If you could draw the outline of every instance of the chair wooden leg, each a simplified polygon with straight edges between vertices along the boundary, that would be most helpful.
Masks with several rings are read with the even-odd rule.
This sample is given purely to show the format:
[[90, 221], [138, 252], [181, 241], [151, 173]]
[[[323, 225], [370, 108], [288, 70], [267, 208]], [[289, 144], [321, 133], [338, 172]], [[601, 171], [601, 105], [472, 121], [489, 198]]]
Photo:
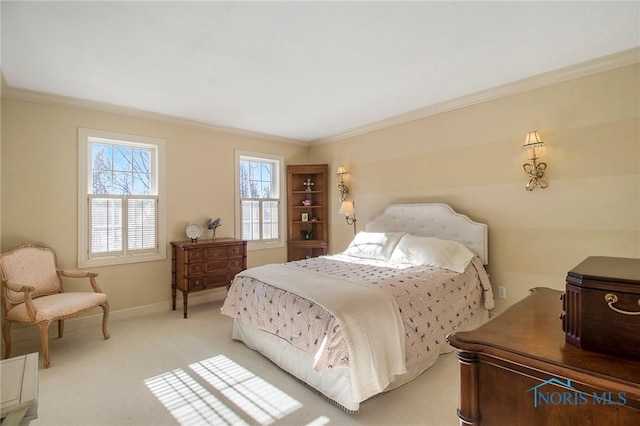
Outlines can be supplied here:
[[5, 345], [5, 353], [4, 358], [9, 358], [11, 354], [11, 338], [10, 331], [11, 325], [12, 323], [6, 320], [4, 320], [2, 327], [2, 332], [3, 338]]
[[50, 322], [45, 321], [38, 323], [40, 331], [41, 344], [43, 353], [44, 364], [44, 368], [49, 368], [50, 364], [49, 343], [48, 329], [49, 329]]
[[62, 320], [58, 320], [58, 337], [61, 338], [63, 337], [64, 331], [64, 320], [60, 319]]
[[109, 307], [108, 302], [106, 302], [101, 305], [100, 305], [103, 310], [103, 318], [102, 329], [105, 340], [110, 338], [110, 335], [107, 329], [107, 326], [109, 314]]

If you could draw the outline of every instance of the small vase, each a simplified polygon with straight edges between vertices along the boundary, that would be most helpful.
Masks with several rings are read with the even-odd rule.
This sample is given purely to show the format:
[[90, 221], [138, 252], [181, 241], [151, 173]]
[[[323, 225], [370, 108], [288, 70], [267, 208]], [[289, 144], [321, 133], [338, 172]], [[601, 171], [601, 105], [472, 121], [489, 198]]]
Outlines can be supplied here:
[[215, 240], [216, 238], [216, 229], [214, 228], [212, 229], [213, 233], [212, 236], [212, 240]]

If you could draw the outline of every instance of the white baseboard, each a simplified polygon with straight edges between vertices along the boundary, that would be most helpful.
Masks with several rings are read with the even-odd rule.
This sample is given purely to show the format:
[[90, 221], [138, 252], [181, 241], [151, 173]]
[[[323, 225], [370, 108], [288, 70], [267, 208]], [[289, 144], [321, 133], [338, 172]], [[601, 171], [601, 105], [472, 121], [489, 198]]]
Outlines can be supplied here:
[[[171, 300], [162, 302], [114, 311], [110, 311], [109, 316], [109, 323], [116, 321], [120, 321], [155, 313], [172, 311]], [[101, 327], [103, 314], [101, 309], [95, 309], [89, 314], [66, 320], [64, 328], [65, 334], [72, 331], [90, 327]], [[197, 305], [221, 300], [225, 298], [226, 294], [226, 288], [219, 288], [212, 290], [189, 294], [189, 306], [193, 306]], [[24, 326], [17, 324], [13, 324], [11, 331], [11, 338], [12, 344], [34, 339], [39, 339], [39, 328], [35, 326]], [[52, 325], [49, 330], [50, 337], [57, 337], [57, 325]], [[176, 310], [182, 311], [182, 299], [178, 296], [176, 306]], [[4, 342], [2, 342], [2, 354], [4, 354]]]

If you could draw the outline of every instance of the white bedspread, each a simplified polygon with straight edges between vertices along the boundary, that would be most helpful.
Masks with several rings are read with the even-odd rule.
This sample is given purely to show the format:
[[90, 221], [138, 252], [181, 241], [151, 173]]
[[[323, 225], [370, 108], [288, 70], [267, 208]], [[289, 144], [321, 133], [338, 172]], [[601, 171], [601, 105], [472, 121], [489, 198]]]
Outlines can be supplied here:
[[[351, 382], [354, 399], [359, 402], [383, 391], [395, 376], [406, 372], [405, 357], [404, 327], [397, 304], [391, 295], [384, 291], [369, 285], [335, 277], [328, 277], [322, 274], [282, 264], [271, 264], [247, 270], [237, 275], [255, 279], [313, 301], [321, 306], [335, 317], [343, 332], [349, 354], [349, 365], [352, 370]], [[367, 300], [366, 305], [361, 302]]]

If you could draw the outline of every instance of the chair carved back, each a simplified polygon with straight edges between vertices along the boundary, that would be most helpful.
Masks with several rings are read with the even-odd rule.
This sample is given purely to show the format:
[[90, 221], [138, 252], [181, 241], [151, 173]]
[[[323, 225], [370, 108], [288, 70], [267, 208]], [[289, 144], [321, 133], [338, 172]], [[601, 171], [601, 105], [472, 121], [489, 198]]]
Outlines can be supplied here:
[[[20, 246], [0, 255], [0, 271], [2, 280], [12, 282], [19, 285], [26, 285], [34, 287], [33, 298], [62, 292], [62, 282], [57, 272], [57, 265], [55, 252], [50, 248], [30, 244]], [[24, 302], [24, 293], [10, 290], [3, 285], [2, 296], [5, 310], [10, 305], [16, 305]]]

